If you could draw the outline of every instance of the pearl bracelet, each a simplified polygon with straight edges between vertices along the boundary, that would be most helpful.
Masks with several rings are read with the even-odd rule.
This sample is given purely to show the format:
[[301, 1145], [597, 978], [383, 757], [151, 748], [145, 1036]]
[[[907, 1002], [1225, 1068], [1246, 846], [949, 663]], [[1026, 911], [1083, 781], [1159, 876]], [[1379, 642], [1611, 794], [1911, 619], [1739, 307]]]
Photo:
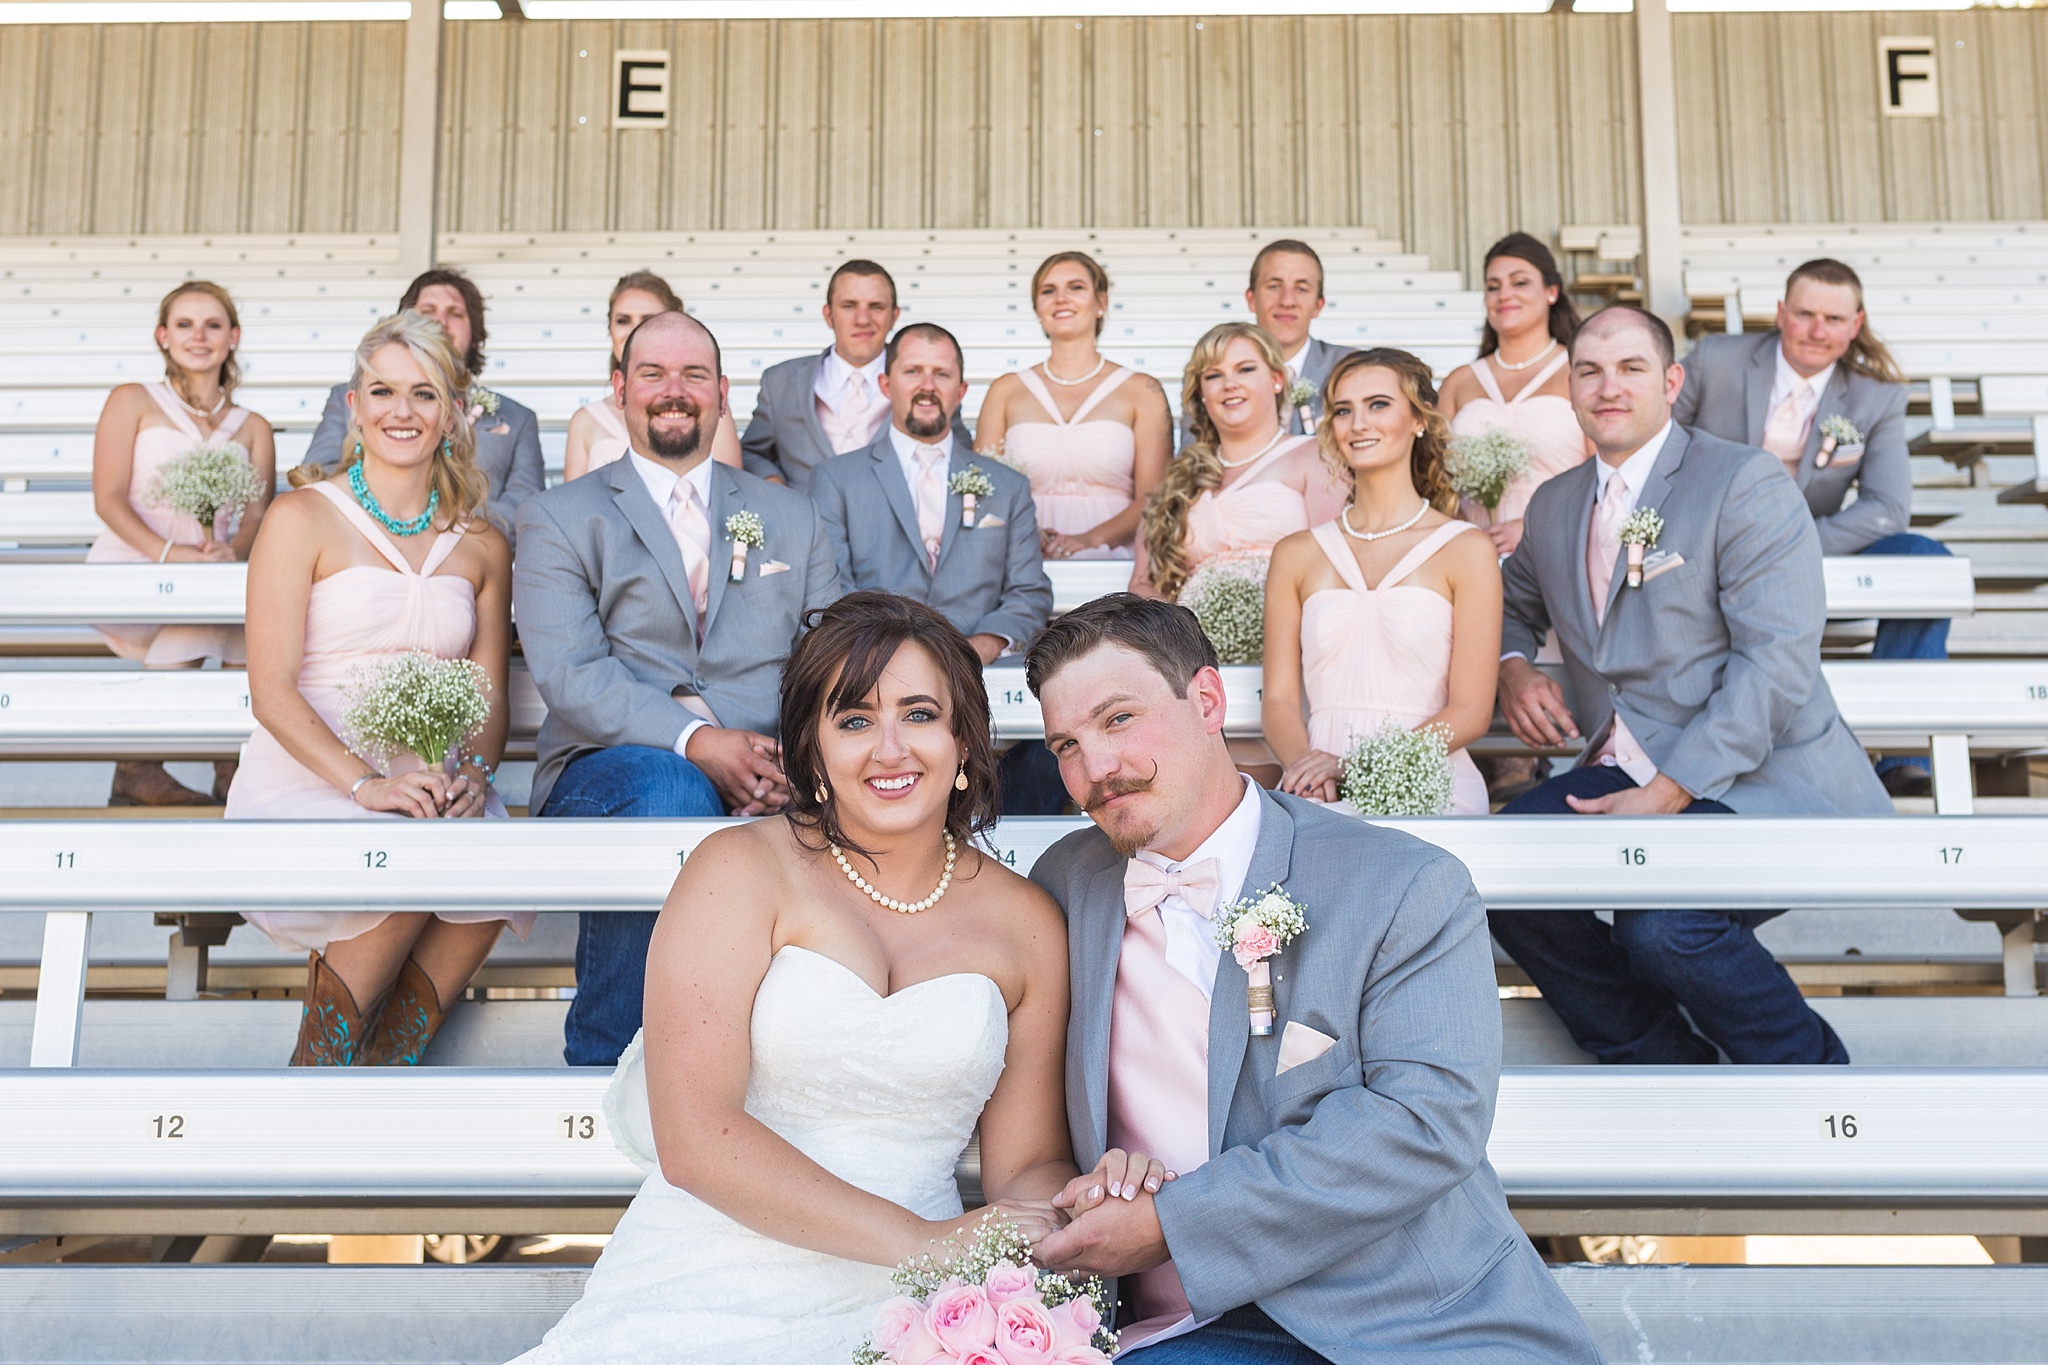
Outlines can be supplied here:
[[167, 562], [168, 555], [173, 547], [173, 542], [166, 538], [163, 549], [160, 553], [158, 563], [163, 564]]

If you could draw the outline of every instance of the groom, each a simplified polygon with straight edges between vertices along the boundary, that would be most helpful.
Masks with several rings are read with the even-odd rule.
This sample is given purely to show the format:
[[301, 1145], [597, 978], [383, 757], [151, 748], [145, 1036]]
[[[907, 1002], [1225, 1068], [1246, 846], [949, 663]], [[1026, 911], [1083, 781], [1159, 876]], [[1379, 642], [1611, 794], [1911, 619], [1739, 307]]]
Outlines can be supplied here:
[[[1113, 1147], [1157, 1157], [1179, 1176], [1153, 1193], [1127, 1186], [1037, 1246], [1042, 1263], [1120, 1278], [1126, 1348], [1146, 1342], [1147, 1365], [1347, 1365], [1401, 1353], [1439, 1353], [1462, 1363], [1601, 1360], [1596, 1346], [1512, 1218], [1486, 1154], [1500, 1063], [1500, 1013], [1483, 907], [1462, 864], [1429, 844], [1257, 788], [1234, 769], [1223, 739], [1225, 697], [1215, 655], [1190, 611], [1123, 593], [1087, 604], [1052, 623], [1030, 649], [1027, 674], [1069, 791], [1098, 827], [1069, 836], [1037, 861], [1033, 874], [1068, 915], [1073, 1004], [1068, 1038], [1067, 1105], [1075, 1153], [1085, 1171]], [[1276, 1026], [1271, 1036], [1249, 1037], [1246, 971], [1217, 947], [1210, 925], [1219, 908], [1276, 884], [1301, 907], [1307, 928], [1271, 962]]]

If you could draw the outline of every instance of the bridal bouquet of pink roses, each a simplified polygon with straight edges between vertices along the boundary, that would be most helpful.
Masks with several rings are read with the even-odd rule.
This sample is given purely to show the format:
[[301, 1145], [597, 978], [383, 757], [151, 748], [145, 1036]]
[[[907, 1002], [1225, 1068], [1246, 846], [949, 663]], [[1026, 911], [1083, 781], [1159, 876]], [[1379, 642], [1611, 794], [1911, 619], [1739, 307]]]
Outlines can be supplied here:
[[1092, 1277], [1078, 1281], [1033, 1268], [1028, 1243], [1015, 1226], [992, 1211], [964, 1246], [956, 1239], [899, 1266], [891, 1279], [903, 1293], [880, 1306], [868, 1341], [855, 1351], [854, 1365], [1105, 1365], [1116, 1348], [1117, 1335], [1103, 1324], [1107, 1298], [1101, 1280]]

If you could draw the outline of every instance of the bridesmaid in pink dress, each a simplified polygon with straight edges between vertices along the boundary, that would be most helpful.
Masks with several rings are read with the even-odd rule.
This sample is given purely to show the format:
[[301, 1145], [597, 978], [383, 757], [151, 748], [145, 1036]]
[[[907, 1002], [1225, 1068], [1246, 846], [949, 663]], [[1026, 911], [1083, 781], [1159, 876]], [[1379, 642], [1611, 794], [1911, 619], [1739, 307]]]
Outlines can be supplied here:
[[1271, 336], [1253, 323], [1233, 322], [1213, 327], [1194, 347], [1183, 381], [1183, 405], [1192, 415], [1192, 437], [1169, 466], [1161, 488], [1148, 503], [1131, 591], [1174, 601], [1191, 572], [1204, 561], [1225, 554], [1263, 560], [1281, 539], [1336, 515], [1348, 492], [1318, 454], [1314, 437], [1288, 435], [1280, 413], [1287, 382], [1285, 362]]
[[[507, 732], [511, 556], [506, 539], [481, 515], [488, 487], [473, 463], [473, 436], [455, 401], [467, 379], [443, 329], [419, 314], [405, 313], [374, 326], [358, 348], [348, 399], [352, 417], [339, 470], [278, 500], [252, 553], [248, 598], [251, 705], [257, 721], [228, 801], [229, 819], [453, 818], [506, 815], [489, 784]], [[245, 916], [277, 944], [309, 951], [306, 1005], [292, 1065], [415, 1064], [508, 921], [523, 936], [533, 917], [509, 912], [366, 913], [254, 912]], [[356, 668], [411, 650], [477, 662], [490, 680], [490, 716], [453, 773], [405, 755], [380, 772], [339, 737], [345, 688]]]
[[976, 447], [1018, 468], [1031, 481], [1045, 558], [1131, 558], [1145, 500], [1158, 487], [1171, 454], [1171, 416], [1162, 387], [1148, 375], [1110, 364], [1096, 348], [1108, 306], [1109, 280], [1099, 263], [1083, 252], [1060, 252], [1046, 259], [1033, 276], [1032, 293], [1038, 319], [1051, 344], [1051, 355], [1037, 366], [999, 378], [991, 387], [976, 421]]
[[1265, 737], [1283, 766], [1280, 789], [1317, 800], [1335, 801], [1341, 758], [1352, 744], [1391, 719], [1412, 729], [1436, 723], [1449, 731], [1453, 784], [1451, 815], [1484, 815], [1488, 810], [1486, 786], [1464, 746], [1485, 733], [1491, 721], [1499, 650], [1502, 588], [1493, 545], [1474, 527], [1449, 515], [1457, 503], [1444, 472], [1446, 433], [1426, 364], [1404, 351], [1372, 350], [1349, 354], [1333, 370], [1325, 386], [1324, 458], [1354, 481], [1353, 498], [1336, 519], [1285, 539], [1274, 551], [1268, 580], [1262, 718]]
[[[627, 452], [629, 440], [616, 395], [607, 379], [607, 395], [581, 405], [571, 418], [565, 440], [563, 479], [567, 480], [620, 459]], [[608, 301], [607, 322], [611, 345], [611, 373], [616, 376], [625, 340], [640, 323], [661, 312], [685, 312], [684, 302], [661, 276], [650, 271], [634, 271], [617, 281]], [[735, 468], [742, 467], [741, 449], [734, 421], [729, 411], [721, 419], [713, 436], [713, 459]]]
[[[93, 469], [94, 507], [106, 528], [87, 553], [87, 563], [227, 563], [246, 558], [274, 487], [275, 440], [266, 420], [232, 403], [240, 371], [234, 354], [240, 340], [238, 318], [231, 296], [218, 285], [196, 280], [179, 286], [161, 300], [155, 341], [166, 360], [164, 382], [120, 385], [111, 392], [96, 426]], [[264, 490], [259, 500], [239, 515], [225, 510], [210, 528], [150, 502], [149, 489], [163, 466], [200, 445], [230, 445], [253, 465]], [[242, 628], [228, 625], [103, 624], [98, 628], [113, 653], [149, 668], [199, 667], [209, 657], [234, 666], [245, 662]], [[214, 796], [191, 791], [171, 777], [159, 762], [117, 762], [110, 805], [218, 805], [233, 774], [233, 762], [217, 763]]]
[[1579, 321], [1550, 250], [1530, 235], [1516, 232], [1493, 245], [1485, 260], [1486, 323], [1477, 360], [1454, 371], [1443, 387], [1443, 408], [1454, 438], [1502, 429], [1522, 439], [1532, 456], [1528, 472], [1511, 482], [1489, 519], [1483, 506], [1467, 501], [1466, 514], [1484, 523], [1503, 557], [1519, 544], [1523, 513], [1536, 486], [1588, 459], [1591, 449], [1569, 402], [1567, 349]]

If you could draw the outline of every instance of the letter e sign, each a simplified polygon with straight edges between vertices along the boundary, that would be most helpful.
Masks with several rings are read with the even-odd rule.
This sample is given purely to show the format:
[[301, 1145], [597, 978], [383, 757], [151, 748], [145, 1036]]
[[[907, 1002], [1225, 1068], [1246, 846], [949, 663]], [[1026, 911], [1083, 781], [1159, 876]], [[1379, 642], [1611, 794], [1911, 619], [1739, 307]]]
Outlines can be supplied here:
[[614, 53], [613, 111], [612, 127], [666, 129], [669, 115], [670, 53], [664, 50], [619, 50]]
[[1928, 37], [1905, 37], [1886, 36], [1878, 38], [1878, 63], [1884, 115], [1889, 116], [1934, 117], [1939, 115], [1940, 105], [1934, 41]]

